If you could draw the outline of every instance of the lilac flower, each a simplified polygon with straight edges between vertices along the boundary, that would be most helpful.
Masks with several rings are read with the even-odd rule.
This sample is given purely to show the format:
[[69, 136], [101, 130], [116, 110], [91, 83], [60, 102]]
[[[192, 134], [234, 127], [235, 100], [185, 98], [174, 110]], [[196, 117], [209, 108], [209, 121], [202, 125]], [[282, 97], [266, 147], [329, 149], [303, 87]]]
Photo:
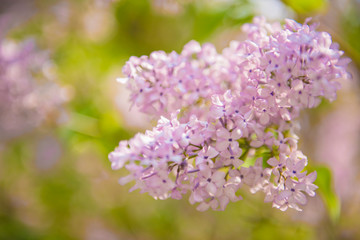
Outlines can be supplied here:
[[184, 194], [190, 191], [190, 204], [198, 204], [197, 209], [203, 211], [211, 208], [215, 210], [224, 210], [230, 201], [236, 202], [241, 199], [237, 191], [247, 184], [252, 194], [261, 191], [265, 193], [265, 201], [282, 210], [293, 208], [300, 211], [307, 201], [306, 194], [313, 197], [317, 187], [314, 183], [316, 176], [316, 171], [308, 174], [306, 170], [307, 158], [298, 148], [298, 138], [295, 133], [298, 125], [296, 119], [302, 109], [316, 107], [325, 98], [334, 101], [341, 79], [349, 77], [346, 68], [346, 61], [340, 56], [344, 53], [340, 51], [331, 42], [330, 34], [315, 31], [314, 26], [303, 25], [289, 19], [282, 28], [279, 23], [271, 24], [267, 23], [264, 18], [255, 18], [253, 24], [244, 24], [243, 29], [248, 34], [248, 39], [242, 42], [233, 41], [219, 54], [211, 44], [201, 45], [193, 40], [187, 44], [180, 54], [174, 52], [167, 54], [161, 51], [154, 52], [149, 56], [131, 57], [123, 69], [128, 87], [132, 92], [130, 101], [142, 111], [155, 117], [161, 116], [153, 130], [137, 135], [131, 140], [120, 142], [119, 147], [108, 156], [114, 169], [125, 167], [131, 174], [121, 179], [121, 183], [136, 181], [134, 188], [160, 199], [170, 198], [181, 199]]
[[242, 149], [237, 146], [235, 149], [230, 148], [227, 150], [221, 152], [221, 156], [223, 157], [224, 161], [223, 160], [223, 165], [232, 165], [236, 168], [238, 168], [244, 163], [240, 158], [242, 154]]
[[215, 171], [213, 174], [212, 171], [208, 166], [204, 165], [203, 165], [201, 166], [200, 167], [201, 171], [200, 172], [200, 179], [201, 177], [199, 184], [200, 187], [204, 187], [207, 192], [210, 196], [216, 196], [217, 194], [218, 189], [222, 187], [225, 183], [226, 182], [224, 177], [226, 173], [221, 171]]
[[242, 136], [241, 131], [240, 129], [232, 129], [231, 133], [229, 130], [228, 130], [224, 128], [220, 128], [216, 131], [216, 135], [218, 140], [216, 144], [216, 149], [219, 151], [223, 151], [227, 149], [231, 149], [231, 151], [237, 151], [239, 145], [237, 141]]
[[280, 210], [284, 211], [288, 207], [295, 208], [293, 209], [299, 210], [298, 204], [303, 205], [305, 205], [307, 201], [305, 194], [301, 191], [304, 191], [304, 184], [298, 183], [293, 180], [289, 178], [286, 181], [285, 186], [285, 190], [280, 192], [280, 193], [276, 198], [274, 202]]
[[209, 164], [212, 164], [212, 158], [216, 157], [218, 155], [218, 151], [216, 151], [213, 147], [209, 146], [210, 147], [204, 148], [200, 151], [199, 152], [196, 158], [196, 165], [200, 165], [205, 163]]
[[286, 163], [287, 169], [287, 174], [292, 177], [302, 178], [307, 174], [303, 172], [302, 171], [307, 163], [306, 159], [298, 159], [294, 160], [290, 158], [289, 158]]
[[49, 60], [46, 52], [37, 50], [33, 40], [27, 40], [18, 43], [1, 36], [0, 39], [0, 135], [0, 141], [5, 141], [29, 131], [38, 126], [60, 107], [65, 100], [64, 89], [61, 89], [47, 72], [51, 64]]
[[275, 177], [274, 181], [277, 183], [278, 183], [283, 179], [281, 179], [284, 169], [286, 169], [286, 162], [287, 158], [285, 154], [280, 154], [279, 157], [279, 161], [278, 159], [274, 157], [270, 158], [267, 162], [272, 168], [272, 173]]
[[314, 192], [318, 187], [314, 184], [313, 183], [316, 179], [317, 174], [315, 171], [302, 178], [300, 180], [301, 183], [305, 184], [305, 188], [304, 190], [308, 195], [312, 197], [315, 196], [315, 192]]

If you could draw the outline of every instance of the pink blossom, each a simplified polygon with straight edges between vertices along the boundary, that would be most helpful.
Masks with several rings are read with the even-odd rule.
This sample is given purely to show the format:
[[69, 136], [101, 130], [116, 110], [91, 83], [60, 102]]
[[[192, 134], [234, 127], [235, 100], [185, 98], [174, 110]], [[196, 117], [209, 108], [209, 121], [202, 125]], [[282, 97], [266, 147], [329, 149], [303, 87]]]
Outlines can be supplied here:
[[47, 119], [50, 119], [50, 115], [58, 110], [66, 100], [66, 94], [65, 90], [58, 86], [54, 80], [55, 76], [47, 72], [51, 67], [51, 63], [46, 52], [38, 50], [34, 41], [31, 38], [21, 42], [16, 42], [6, 38], [0, 31], [0, 127], [0, 141], [5, 141], [20, 135], [37, 127]]
[[211, 44], [201, 45], [194, 41], [189, 42], [180, 53], [173, 52], [169, 54], [160, 51], [154, 52], [149, 56], [131, 57], [122, 70], [126, 77], [125, 85], [132, 91], [131, 102], [146, 113], [159, 118], [156, 126], [150, 131], [137, 135], [129, 141], [124, 141], [108, 156], [114, 169], [125, 168], [131, 173], [126, 177], [121, 179], [121, 183], [135, 181], [134, 189], [148, 193], [155, 198], [164, 199], [168, 198], [181, 199], [184, 194], [190, 192], [190, 204], [198, 204], [197, 210], [204, 211], [210, 208], [214, 210], [224, 210], [230, 201], [234, 202], [241, 199], [238, 192], [244, 185], [248, 185], [251, 193], [264, 192], [266, 201], [283, 211], [289, 208], [301, 211], [301, 206], [306, 204], [308, 196], [313, 197], [317, 187], [314, 183], [317, 172], [307, 174], [306, 167], [308, 163], [307, 157], [298, 149], [298, 138], [295, 133], [298, 128], [297, 118], [301, 110], [317, 106], [323, 98], [334, 100], [341, 80], [349, 77], [346, 68], [347, 62], [341, 58], [343, 52], [334, 47], [329, 34], [315, 31], [314, 26], [296, 23], [292, 20], [286, 20], [285, 26], [281, 27], [279, 23], [270, 24], [260, 17], [254, 19], [253, 23], [244, 25], [243, 30], [248, 34], [248, 39], [242, 42], [234, 41], [219, 54]]

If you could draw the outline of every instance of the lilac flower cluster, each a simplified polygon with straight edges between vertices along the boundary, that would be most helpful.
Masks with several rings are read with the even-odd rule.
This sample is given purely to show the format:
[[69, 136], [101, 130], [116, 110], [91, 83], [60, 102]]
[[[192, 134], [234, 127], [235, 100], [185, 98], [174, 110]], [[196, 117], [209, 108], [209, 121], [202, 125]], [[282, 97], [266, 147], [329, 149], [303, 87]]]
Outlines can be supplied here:
[[113, 169], [126, 168], [131, 174], [120, 179], [121, 185], [135, 180], [135, 185], [131, 190], [139, 189], [158, 199], [174, 198], [179, 199], [190, 191], [190, 204], [198, 203], [197, 209], [203, 211], [209, 208], [216, 210], [224, 210], [228, 203], [241, 200], [240, 191], [245, 185], [252, 193], [260, 191], [265, 192], [265, 202], [272, 202], [273, 206], [283, 211], [290, 207], [301, 211], [301, 205], [305, 205], [307, 201], [306, 195], [314, 196], [316, 172], [308, 173], [304, 169], [308, 162], [306, 157], [298, 148], [298, 138], [294, 132], [299, 125], [295, 121], [301, 109], [317, 107], [323, 97], [331, 101], [336, 98], [336, 91], [340, 88], [339, 80], [349, 77], [345, 67], [350, 60], [341, 57], [342, 53], [332, 41], [328, 33], [315, 31], [315, 26], [303, 25], [287, 18], [283, 27], [279, 23], [271, 24], [267, 23], [264, 18], [256, 17], [252, 24], [245, 24], [242, 29], [247, 35], [247, 41], [233, 41], [220, 55], [211, 44], [201, 45], [194, 41], [189, 42], [180, 54], [173, 52], [169, 54], [159, 51], [151, 53], [149, 57], [131, 57], [122, 70], [127, 77], [118, 80], [127, 84], [132, 93], [130, 101], [145, 113], [155, 116], [162, 116], [153, 130], [137, 135], [129, 141], [121, 141], [119, 145], [109, 156]]
[[64, 97], [61, 93], [61, 88], [53, 81], [48, 81], [51, 74], [45, 72], [49, 70], [49, 63], [47, 53], [43, 51], [37, 51], [33, 40], [28, 40], [18, 43], [0, 36], [0, 130], [0, 142], [17, 136], [39, 125], [55, 108], [60, 106], [64, 101]]

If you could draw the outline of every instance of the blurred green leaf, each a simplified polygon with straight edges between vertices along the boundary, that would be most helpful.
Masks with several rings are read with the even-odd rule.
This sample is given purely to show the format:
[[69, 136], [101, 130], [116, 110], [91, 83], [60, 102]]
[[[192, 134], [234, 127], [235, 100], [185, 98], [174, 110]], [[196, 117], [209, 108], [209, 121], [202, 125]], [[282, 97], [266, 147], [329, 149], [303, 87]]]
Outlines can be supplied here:
[[67, 127], [72, 130], [83, 134], [95, 137], [99, 135], [98, 124], [98, 119], [90, 117], [86, 115], [80, 114], [74, 112], [70, 114], [70, 119], [66, 126]]
[[317, 173], [317, 178], [315, 182], [315, 184], [319, 187], [318, 191], [322, 197], [324, 201], [328, 211], [330, 217], [333, 222], [334, 223], [335, 223], [339, 220], [341, 209], [341, 204], [339, 199], [334, 190], [333, 186], [333, 182], [331, 170], [328, 167], [324, 166], [316, 166], [315, 169]]
[[38, 234], [32, 229], [20, 222], [8, 216], [1, 216], [0, 214], [0, 239], [4, 239], [25, 240], [35, 240], [40, 238], [39, 234]]
[[290, 7], [295, 11], [298, 13], [302, 14], [306, 14], [310, 12], [312, 13], [315, 12], [319, 12], [323, 11], [327, 8], [328, 2], [327, 0], [283, 0], [284, 3]]
[[360, 34], [360, 20], [359, 16], [360, 12], [360, 8], [354, 2], [349, 4], [347, 14], [342, 16], [341, 21], [341, 29], [344, 34], [343, 38], [336, 39], [341, 45], [341, 47], [345, 50], [347, 57], [348, 55], [357, 66], [359, 69], [360, 65], [360, 40], [359, 42]]
[[219, 29], [245, 23], [245, 22], [250, 21], [253, 16], [253, 11], [250, 3], [246, 0], [239, 0], [228, 3], [229, 4], [224, 3], [220, 6], [212, 7], [199, 5], [195, 7], [192, 5], [188, 8], [190, 11], [193, 18], [193, 38], [199, 41], [206, 40], [208, 37]]

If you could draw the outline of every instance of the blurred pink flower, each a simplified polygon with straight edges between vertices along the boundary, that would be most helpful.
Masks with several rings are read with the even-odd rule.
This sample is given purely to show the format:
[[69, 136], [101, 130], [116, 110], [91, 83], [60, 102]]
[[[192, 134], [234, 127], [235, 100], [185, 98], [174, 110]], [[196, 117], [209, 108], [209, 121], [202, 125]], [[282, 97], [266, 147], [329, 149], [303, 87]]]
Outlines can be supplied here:
[[2, 37], [0, 40], [0, 130], [0, 142], [22, 134], [40, 125], [52, 112], [57, 110], [65, 100], [66, 96], [63, 90], [51, 79], [52, 75], [48, 70], [50, 63], [46, 52], [37, 50], [33, 40], [27, 40], [19, 43]]
[[359, 108], [360, 100], [354, 89], [357, 89], [354, 82], [348, 82], [344, 87], [344, 91], [339, 104], [335, 105], [335, 109], [324, 118], [319, 125], [319, 128], [316, 137], [317, 147], [315, 153], [316, 159], [330, 166], [334, 174], [334, 180], [336, 192], [344, 199], [350, 199], [355, 192], [353, 190], [353, 185], [358, 177], [359, 166], [358, 158], [359, 154], [360, 112]]

